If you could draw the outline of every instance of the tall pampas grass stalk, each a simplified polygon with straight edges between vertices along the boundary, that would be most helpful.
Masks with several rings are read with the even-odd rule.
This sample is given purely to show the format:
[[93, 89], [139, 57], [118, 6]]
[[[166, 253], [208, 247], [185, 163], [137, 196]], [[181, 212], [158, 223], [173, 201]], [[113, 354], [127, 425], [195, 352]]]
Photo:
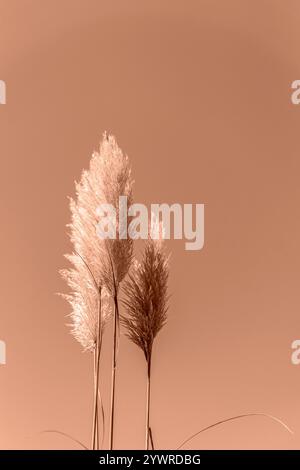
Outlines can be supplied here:
[[126, 329], [128, 338], [143, 351], [147, 365], [146, 417], [145, 422], [145, 449], [149, 451], [150, 429], [151, 387], [151, 376], [152, 354], [154, 340], [166, 322], [168, 305], [168, 292], [167, 294], [169, 272], [168, 263], [168, 259], [163, 248], [162, 235], [157, 239], [150, 238], [146, 243], [142, 259], [140, 263], [136, 261], [127, 279], [124, 284], [124, 289], [125, 297], [123, 301], [126, 308], [127, 315], [122, 316], [122, 322]]
[[100, 167], [103, 198], [106, 203], [110, 204], [115, 208], [117, 224], [116, 229], [116, 239], [108, 239], [104, 240], [105, 248], [107, 254], [105, 274], [105, 283], [113, 300], [113, 334], [112, 357], [111, 397], [110, 408], [109, 447], [112, 451], [114, 444], [115, 406], [116, 384], [116, 377], [118, 342], [120, 327], [119, 302], [119, 288], [130, 267], [132, 261], [133, 247], [133, 240], [127, 236], [128, 226], [130, 219], [128, 219], [127, 224], [123, 227], [124, 233], [120, 230], [119, 221], [120, 217], [119, 210], [119, 200], [120, 196], [126, 196], [128, 205], [133, 204], [133, 196], [132, 194], [133, 182], [131, 175], [131, 170], [128, 158], [118, 146], [114, 138], [105, 134], [100, 148], [100, 152], [94, 154], [92, 161], [96, 168]]
[[[99, 219], [97, 210], [101, 204], [110, 204], [114, 206], [119, 220], [119, 196], [126, 196], [128, 203], [132, 205], [132, 188], [133, 184], [128, 157], [124, 155], [113, 137], [105, 133], [98, 152], [94, 152], [90, 161], [89, 169], [83, 171], [79, 183], [76, 183], [76, 200], [70, 199], [70, 205], [71, 213], [70, 238], [74, 248], [74, 254], [66, 256], [73, 265], [73, 270], [62, 270], [62, 275], [67, 281], [73, 293], [64, 297], [70, 302], [73, 309], [71, 315], [71, 331], [74, 336], [81, 344], [85, 350], [94, 351], [94, 408], [93, 415], [92, 448], [98, 447], [99, 435], [98, 419], [99, 403], [99, 369], [103, 330], [109, 316], [113, 316], [112, 371], [109, 447], [113, 449], [115, 396], [115, 382], [117, 358], [119, 319], [119, 309], [118, 296], [120, 284], [129, 270], [132, 258], [133, 242], [122, 234], [118, 225], [116, 229], [117, 239], [101, 239], [96, 232]], [[107, 300], [109, 296], [114, 303], [113, 315], [108, 315]]]

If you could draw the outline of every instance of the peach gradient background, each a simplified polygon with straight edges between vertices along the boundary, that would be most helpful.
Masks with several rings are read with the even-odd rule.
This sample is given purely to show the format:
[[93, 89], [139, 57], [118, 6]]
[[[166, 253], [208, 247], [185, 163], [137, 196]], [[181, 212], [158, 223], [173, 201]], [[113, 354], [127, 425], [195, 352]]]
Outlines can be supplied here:
[[[290, 104], [290, 82], [300, 78], [300, 5], [298, 1], [256, 0], [141, 1], [63, 0], [0, 0], [0, 78], [7, 82], [7, 105], [0, 107], [1, 203], [1, 293], [0, 338], [7, 342], [7, 365], [0, 368], [0, 448], [78, 448], [62, 436], [39, 433], [49, 428], [64, 431], [89, 444], [92, 400], [92, 360], [70, 336], [65, 325], [69, 307], [55, 293], [66, 289], [57, 272], [66, 264], [62, 254], [71, 250], [64, 226], [69, 222], [68, 195], [74, 195], [74, 179], [78, 179], [105, 129], [115, 134], [121, 147], [131, 158], [136, 181], [135, 197], [138, 202], [204, 202], [206, 206], [206, 247], [200, 252], [186, 252], [182, 242], [169, 242], [172, 258], [170, 291], [172, 298], [168, 324], [154, 347], [152, 425], [157, 448], [175, 448], [191, 433], [220, 419], [241, 413], [258, 411], [274, 414], [286, 421], [296, 432], [293, 438], [278, 425], [263, 418], [249, 418], [208, 432], [192, 442], [190, 448], [300, 448], [300, 367], [290, 365], [291, 341], [300, 337], [300, 232], [299, 137], [300, 107]], [[121, 343], [117, 387], [117, 448], [142, 448], [144, 440], [144, 360], [140, 351], [123, 337]], [[109, 329], [106, 336], [102, 372], [104, 400], [108, 404], [110, 372]]]

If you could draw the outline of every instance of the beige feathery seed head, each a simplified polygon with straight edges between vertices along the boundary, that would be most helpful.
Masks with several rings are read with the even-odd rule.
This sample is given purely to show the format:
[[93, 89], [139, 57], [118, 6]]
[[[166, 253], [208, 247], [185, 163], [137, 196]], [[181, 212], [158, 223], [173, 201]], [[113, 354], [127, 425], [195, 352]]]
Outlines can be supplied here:
[[95, 288], [94, 282], [82, 259], [78, 255], [74, 254], [65, 256], [72, 262], [74, 268], [70, 269], [61, 270], [61, 275], [66, 281], [71, 290], [71, 295], [61, 294], [69, 303], [73, 309], [69, 315], [72, 321], [70, 326], [72, 334], [75, 338], [83, 347], [84, 351], [93, 351], [97, 341], [98, 333], [102, 334], [105, 326], [111, 315], [111, 311], [108, 292], [105, 288], [101, 288], [101, 313], [100, 324], [98, 327], [99, 298], [99, 294]]
[[132, 188], [133, 184], [128, 157], [123, 155], [113, 136], [108, 136], [105, 132], [99, 152], [94, 152], [90, 162], [89, 169], [83, 171], [79, 182], [75, 183], [76, 191], [76, 199], [70, 199], [71, 221], [69, 225], [70, 239], [74, 248], [74, 254], [66, 256], [73, 266], [71, 270], [64, 270], [62, 273], [73, 293], [65, 297], [72, 306], [72, 333], [78, 339], [85, 349], [93, 349], [97, 324], [99, 290], [102, 286], [102, 291], [114, 296], [120, 283], [127, 273], [131, 263], [133, 246], [132, 240], [103, 240], [99, 238], [96, 231], [98, 222], [97, 208], [102, 204], [108, 203], [114, 205], [118, 211], [119, 196], [127, 196], [129, 203], [132, 203]]
[[[101, 144], [99, 153], [94, 153], [90, 166], [90, 173], [101, 175], [102, 200], [106, 203], [111, 204], [116, 210], [116, 220], [119, 221], [119, 197], [124, 195], [127, 199], [127, 204], [131, 205], [133, 202], [132, 187], [133, 189], [133, 180], [131, 176], [131, 170], [128, 157], [122, 153], [113, 136], [109, 136], [105, 133]], [[119, 239], [119, 226], [117, 221], [117, 239], [108, 239], [104, 241], [109, 257], [109, 261], [113, 268], [114, 284], [108, 281], [112, 295], [124, 278], [128, 271], [132, 260], [133, 246], [133, 240], [129, 237], [125, 239]], [[109, 274], [109, 269], [105, 271]]]
[[123, 302], [126, 308], [127, 315], [122, 317], [122, 322], [127, 331], [127, 335], [144, 353], [147, 363], [151, 358], [152, 348], [154, 339], [165, 323], [167, 318], [168, 300], [168, 278], [169, 274], [168, 259], [163, 249], [161, 240], [157, 240], [148, 239], [146, 245], [141, 263], [134, 263], [133, 268], [124, 284], [125, 299]]
[[81, 181], [76, 186], [77, 202], [71, 200], [70, 206], [72, 215], [72, 222], [69, 226], [71, 230], [71, 238], [76, 252], [80, 253], [91, 269], [96, 279], [97, 283], [106, 285], [112, 295], [129, 270], [133, 249], [133, 241], [129, 239], [113, 239], [101, 240], [96, 233], [98, 221], [97, 208], [102, 204], [110, 204], [115, 207], [118, 221], [119, 219], [119, 196], [126, 196], [128, 204], [132, 204], [132, 192], [133, 182], [128, 157], [124, 155], [118, 146], [113, 136], [108, 136], [105, 132], [99, 152], [94, 152], [91, 160], [89, 169], [82, 173]]

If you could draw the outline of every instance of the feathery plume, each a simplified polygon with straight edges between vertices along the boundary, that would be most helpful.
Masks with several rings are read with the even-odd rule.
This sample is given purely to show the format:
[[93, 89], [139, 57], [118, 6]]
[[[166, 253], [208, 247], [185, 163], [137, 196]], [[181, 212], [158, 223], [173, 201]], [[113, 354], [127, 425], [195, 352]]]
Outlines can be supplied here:
[[127, 316], [122, 316], [122, 322], [127, 330], [127, 335], [131, 341], [135, 343], [143, 352], [147, 361], [150, 359], [154, 340], [156, 336], [166, 322], [167, 302], [168, 261], [165, 254], [155, 241], [147, 242], [141, 264], [136, 261], [133, 268], [124, 284], [124, 290], [126, 297], [123, 301], [127, 311]]
[[114, 239], [104, 239], [104, 245], [105, 259], [103, 273], [103, 280], [110, 293], [113, 298], [114, 303], [113, 324], [113, 347], [112, 368], [111, 391], [109, 442], [110, 451], [114, 445], [115, 398], [115, 391], [117, 358], [118, 340], [117, 333], [119, 330], [119, 303], [118, 298], [119, 286], [126, 275], [131, 265], [133, 249], [133, 240], [127, 236], [127, 232], [129, 220], [124, 228], [126, 231], [126, 238], [122, 232], [119, 223], [120, 216], [119, 205], [120, 196], [127, 197], [127, 205], [131, 205], [133, 201], [132, 191], [133, 183], [128, 157], [124, 155], [113, 137], [104, 135], [99, 154], [94, 152], [90, 165], [90, 174], [98, 176], [89, 182], [94, 191], [99, 193], [99, 197], [104, 203], [112, 205], [116, 212], [116, 233], [117, 237]]
[[[72, 254], [65, 257], [73, 264], [74, 268], [61, 270], [61, 275], [66, 281], [71, 290], [71, 294], [60, 294], [64, 299], [68, 301], [71, 306], [72, 310], [69, 316], [71, 319], [71, 333], [74, 337], [82, 346], [85, 351], [94, 352], [97, 343], [99, 331], [98, 321], [99, 295], [98, 291], [95, 287], [92, 277], [83, 261], [78, 254]], [[104, 287], [101, 292], [101, 316], [100, 320], [101, 328], [100, 332], [102, 335], [105, 326], [111, 315], [111, 309], [109, 303], [109, 296], [107, 291]]]
[[145, 446], [148, 451], [149, 447], [150, 396], [151, 382], [151, 363], [153, 344], [155, 338], [166, 322], [168, 305], [168, 278], [169, 274], [168, 259], [163, 248], [163, 226], [156, 221], [156, 227], [153, 227], [153, 217], [152, 220], [152, 229], [157, 228], [156, 232], [161, 235], [155, 239], [150, 239], [147, 241], [141, 262], [135, 261], [133, 268], [124, 284], [125, 299], [123, 301], [127, 312], [127, 316], [122, 316], [122, 323], [126, 329], [128, 338], [143, 351], [147, 364], [147, 391], [146, 414], [146, 427]]
[[[132, 259], [133, 241], [129, 239], [123, 239], [118, 226], [116, 227], [118, 235], [116, 239], [101, 239], [97, 233], [97, 225], [99, 221], [97, 210], [101, 204], [109, 204], [113, 205], [119, 217], [119, 196], [126, 196], [129, 203], [132, 203], [132, 188], [133, 184], [128, 157], [124, 155], [118, 146], [113, 136], [109, 136], [105, 133], [98, 152], [94, 152], [90, 161], [89, 169], [83, 171], [79, 182], [75, 183], [76, 189], [76, 199], [70, 199], [71, 221], [70, 228], [70, 238], [74, 248], [74, 253], [66, 256], [73, 266], [70, 270], [63, 270], [62, 274], [72, 291], [70, 295], [63, 295], [72, 306], [71, 321], [71, 333], [81, 344], [85, 350], [94, 351], [94, 370], [96, 387], [94, 394], [94, 414], [92, 446], [95, 448], [97, 425], [96, 419], [98, 403], [99, 365], [103, 328], [110, 315], [107, 306], [107, 292], [114, 300], [114, 325], [112, 391], [113, 396], [111, 408], [114, 409], [115, 378], [117, 343], [117, 328], [119, 323], [118, 296], [119, 285], [127, 273]], [[111, 430], [111, 442], [113, 434]]]
[[89, 170], [83, 171], [80, 182], [76, 184], [77, 202], [71, 199], [70, 206], [72, 217], [72, 222], [69, 226], [71, 230], [71, 239], [75, 249], [83, 258], [90, 268], [98, 284], [105, 285], [114, 296], [121, 282], [129, 270], [133, 249], [133, 242], [131, 238], [122, 239], [122, 234], [119, 233], [119, 223], [116, 228], [117, 238], [101, 240], [98, 235], [96, 230], [99, 219], [96, 211], [101, 204], [110, 204], [115, 208], [118, 222], [119, 220], [119, 196], [126, 196], [129, 206], [133, 202], [132, 192], [133, 182], [128, 157], [122, 153], [116, 142], [114, 137], [104, 133], [99, 152], [94, 152], [90, 162]]

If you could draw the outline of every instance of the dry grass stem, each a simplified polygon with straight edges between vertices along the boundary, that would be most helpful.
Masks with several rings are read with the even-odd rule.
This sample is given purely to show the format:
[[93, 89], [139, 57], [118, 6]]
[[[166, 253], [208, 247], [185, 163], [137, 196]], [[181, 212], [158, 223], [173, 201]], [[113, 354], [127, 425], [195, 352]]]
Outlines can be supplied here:
[[130, 340], [138, 346], [143, 351], [147, 364], [146, 416], [145, 437], [145, 449], [149, 449], [150, 408], [151, 402], [151, 369], [153, 342], [157, 335], [164, 325], [167, 319], [168, 299], [168, 278], [169, 274], [168, 263], [168, 259], [164, 251], [161, 239], [157, 240], [149, 239], [146, 244], [141, 263], [136, 261], [124, 284], [124, 288], [125, 298], [123, 302], [125, 306], [127, 315], [122, 316], [122, 322], [126, 329], [126, 333]]

